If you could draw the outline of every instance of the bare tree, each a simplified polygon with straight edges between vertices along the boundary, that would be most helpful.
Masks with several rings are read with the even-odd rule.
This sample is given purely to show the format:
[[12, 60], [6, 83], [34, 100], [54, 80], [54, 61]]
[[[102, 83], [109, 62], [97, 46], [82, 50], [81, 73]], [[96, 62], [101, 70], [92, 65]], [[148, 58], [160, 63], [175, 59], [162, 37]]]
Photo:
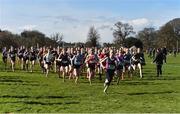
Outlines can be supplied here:
[[158, 37], [157, 42], [159, 47], [164, 47], [165, 46], [169, 49], [173, 49], [176, 45], [177, 38], [173, 28], [173, 26], [168, 23], [166, 24], [160, 28], [159, 32], [158, 33]]
[[87, 40], [86, 44], [90, 47], [97, 47], [99, 44], [100, 35], [97, 30], [96, 30], [94, 26], [90, 27], [87, 38]]
[[62, 45], [63, 41], [62, 41], [64, 37], [63, 34], [59, 33], [55, 33], [51, 35], [51, 39], [56, 42], [59, 44], [57, 45]]
[[156, 45], [157, 31], [156, 32], [155, 28], [149, 27], [151, 28], [145, 28], [141, 31], [138, 32], [137, 37], [138, 38], [142, 41], [144, 45], [144, 49], [148, 49], [154, 47]]
[[127, 36], [129, 36], [129, 35], [134, 33], [133, 28], [132, 26], [127, 23], [118, 22], [113, 26], [116, 27], [111, 29], [113, 30], [114, 42], [115, 44], [122, 45], [124, 42]]

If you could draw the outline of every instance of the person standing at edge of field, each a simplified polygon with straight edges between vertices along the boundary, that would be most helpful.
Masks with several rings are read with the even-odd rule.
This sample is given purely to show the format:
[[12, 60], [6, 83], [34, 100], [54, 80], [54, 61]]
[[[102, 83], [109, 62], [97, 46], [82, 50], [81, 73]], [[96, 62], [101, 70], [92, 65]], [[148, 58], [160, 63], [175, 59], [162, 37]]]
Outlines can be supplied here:
[[153, 61], [154, 64], [156, 62], [157, 73], [157, 77], [159, 77], [159, 75], [162, 75], [162, 68], [164, 57], [164, 55], [161, 49], [157, 49], [157, 53], [155, 59]]
[[153, 55], [153, 60], [155, 58], [156, 50], [157, 49], [153, 48], [153, 53], [152, 51]]
[[177, 53], [177, 49], [175, 47], [173, 50], [174, 57], [176, 57]]
[[162, 49], [162, 51], [164, 58], [164, 62], [167, 63], [166, 58], [167, 54], [167, 50], [165, 45]]

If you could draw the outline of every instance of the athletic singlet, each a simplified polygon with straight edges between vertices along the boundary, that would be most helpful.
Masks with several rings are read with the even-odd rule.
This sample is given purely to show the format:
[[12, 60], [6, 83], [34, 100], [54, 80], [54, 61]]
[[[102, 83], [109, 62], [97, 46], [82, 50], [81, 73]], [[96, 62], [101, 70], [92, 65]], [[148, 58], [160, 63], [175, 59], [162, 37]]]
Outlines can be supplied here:
[[20, 51], [19, 49], [18, 56], [23, 56], [23, 54], [25, 50], [24, 49], [21, 49]]
[[[106, 55], [101, 53], [98, 55], [98, 56], [100, 60], [101, 60], [106, 57]], [[106, 64], [106, 62], [103, 62], [102, 65], [105, 66]]]
[[44, 58], [45, 62], [51, 62], [52, 56], [51, 54], [46, 54]]
[[61, 58], [61, 62], [65, 64], [69, 62], [68, 54], [66, 52], [65, 54], [61, 54], [59, 58], [60, 60]]
[[100, 55], [99, 53], [99, 58], [102, 59], [106, 57], [106, 55], [101, 53]]
[[90, 58], [88, 60], [88, 64], [96, 64], [97, 57], [95, 55], [91, 55], [87, 57]]
[[23, 54], [23, 58], [24, 56], [25, 58], [29, 56], [29, 52], [27, 51], [26, 50]]
[[134, 55], [135, 60], [140, 60], [141, 56], [141, 55], [142, 54], [138, 53]]
[[124, 56], [124, 64], [125, 66], [129, 66], [130, 65], [131, 55], [130, 53], [126, 54]]
[[130, 61], [131, 57], [131, 54], [127, 53], [129, 54], [125, 54], [124, 56], [124, 60], [129, 61]]
[[6, 50], [2, 50], [4, 51], [1, 53], [3, 53], [3, 57], [6, 57], [7, 59], [8, 53]]
[[15, 57], [15, 51], [11, 51], [10, 50], [9, 55], [11, 58]]
[[116, 66], [115, 61], [116, 59], [115, 58], [111, 59], [108, 57], [108, 59], [106, 61], [106, 69], [108, 69], [115, 70]]
[[30, 58], [35, 58], [36, 56], [35, 51], [30, 51]]
[[39, 58], [43, 56], [43, 51], [39, 51], [38, 56]]
[[118, 65], [119, 65], [123, 66], [124, 62], [124, 56], [123, 55], [119, 56], [119, 55], [116, 57], [118, 61]]
[[73, 60], [74, 54], [70, 53], [69, 55], [68, 53], [68, 57], [70, 58], [70, 64], [73, 65]]
[[81, 65], [83, 62], [83, 55], [79, 54], [80, 55], [75, 55], [74, 62], [75, 65]]

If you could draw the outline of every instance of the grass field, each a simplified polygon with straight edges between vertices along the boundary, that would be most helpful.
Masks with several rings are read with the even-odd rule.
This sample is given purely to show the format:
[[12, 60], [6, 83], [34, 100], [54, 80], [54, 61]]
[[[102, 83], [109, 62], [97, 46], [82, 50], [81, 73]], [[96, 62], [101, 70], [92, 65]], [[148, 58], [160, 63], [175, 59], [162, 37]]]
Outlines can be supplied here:
[[61, 78], [60, 80], [55, 73], [51, 73], [47, 79], [38, 69], [35, 73], [28, 73], [21, 71], [16, 70], [15, 72], [7, 72], [3, 70], [2, 62], [0, 59], [0, 112], [44, 112], [52, 113], [56, 112], [67, 113], [65, 112], [72, 113], [94, 113], [109, 112], [113, 113], [136, 112], [140, 113], [149, 112], [159, 113], [164, 112], [180, 112], [180, 55], [175, 58], [169, 55], [167, 59], [167, 64], [164, 64], [163, 69], [163, 77], [157, 78], [155, 71], [155, 65], [150, 63], [153, 60], [146, 58], [147, 64], [144, 68], [144, 78], [140, 79], [136, 76], [134, 76], [132, 81], [127, 78], [118, 85], [113, 82], [108, 91], [108, 95], [103, 94], [103, 80], [102, 82], [97, 79], [93, 80], [92, 86], [90, 86], [87, 80], [82, 77], [79, 84], [77, 85], [74, 84], [73, 80], [67, 80], [64, 84]]

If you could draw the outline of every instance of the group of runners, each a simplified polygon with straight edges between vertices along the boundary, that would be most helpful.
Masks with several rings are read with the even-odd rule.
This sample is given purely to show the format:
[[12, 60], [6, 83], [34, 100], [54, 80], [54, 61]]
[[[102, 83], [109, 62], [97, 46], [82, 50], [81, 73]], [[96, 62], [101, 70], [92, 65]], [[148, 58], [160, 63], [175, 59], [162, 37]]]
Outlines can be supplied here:
[[75, 48], [63, 48], [59, 47], [55, 48], [47, 47], [34, 48], [34, 47], [27, 48], [24, 46], [18, 47], [20, 48], [15, 48], [11, 46], [9, 50], [5, 47], [4, 46], [2, 53], [2, 57], [4, 64], [5, 69], [7, 69], [10, 62], [10, 67], [13, 72], [15, 71], [15, 64], [19, 64], [21, 71], [22, 70], [24, 70], [28, 72], [34, 72], [35, 63], [37, 63], [41, 69], [42, 73], [44, 73], [47, 78], [50, 72], [48, 71], [53, 71], [57, 73], [60, 78], [62, 77], [64, 82], [67, 77], [70, 79], [75, 79], [75, 83], [77, 84], [80, 76], [84, 75], [84, 71], [85, 72], [85, 76], [88, 80], [91, 86], [92, 82], [92, 79], [97, 75], [99, 76], [99, 80], [103, 80], [102, 76], [105, 75], [104, 91], [105, 92], [107, 92], [107, 90], [110, 85], [114, 75], [116, 74], [117, 78], [117, 85], [121, 79], [123, 81], [126, 73], [130, 79], [131, 78], [133, 74], [137, 67], [138, 68], [140, 78], [143, 78], [142, 67], [145, 63], [144, 55], [140, 48], [135, 48], [131, 49], [127, 48], [121, 48], [117, 49], [113, 47], [109, 48], [79, 48], [81, 47]]

